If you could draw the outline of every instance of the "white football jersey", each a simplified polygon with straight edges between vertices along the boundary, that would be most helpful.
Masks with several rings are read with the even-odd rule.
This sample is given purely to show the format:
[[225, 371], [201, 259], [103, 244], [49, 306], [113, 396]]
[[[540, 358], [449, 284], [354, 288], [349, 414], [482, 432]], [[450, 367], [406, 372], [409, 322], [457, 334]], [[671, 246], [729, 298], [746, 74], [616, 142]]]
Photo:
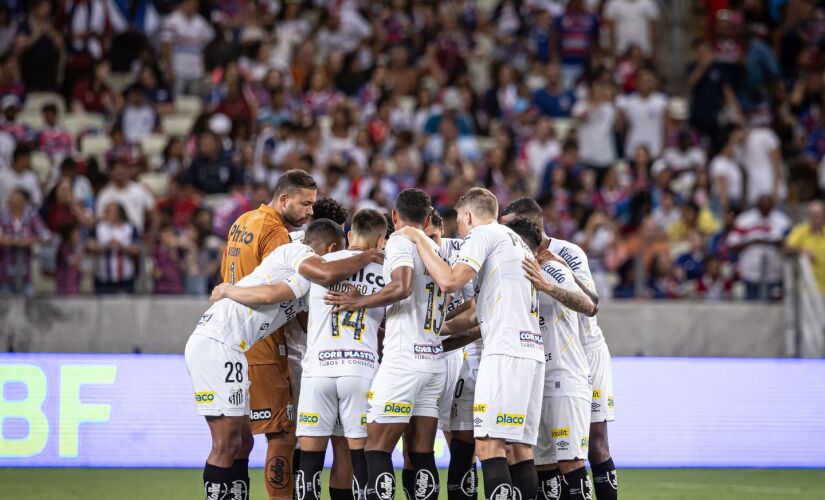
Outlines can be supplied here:
[[[592, 293], [596, 293], [595, 286], [586, 254], [578, 245], [561, 239], [551, 238], [549, 246], [550, 251], [564, 259], [574, 274]], [[579, 319], [581, 345], [588, 350], [598, 346], [605, 342], [602, 331], [595, 316], [589, 317], [583, 314], [578, 314]]]
[[[378, 366], [378, 330], [386, 312], [384, 307], [366, 309], [350, 312], [333, 312], [334, 307], [325, 303], [324, 298], [330, 289], [342, 291], [346, 289], [343, 284], [354, 286], [363, 296], [376, 293], [384, 287], [383, 269], [379, 264], [371, 263], [356, 274], [329, 288], [312, 282], [307, 299], [309, 309], [307, 343], [307, 349], [302, 364], [304, 377], [329, 377], [356, 376], [372, 378]], [[344, 250], [328, 254], [323, 258], [328, 261], [336, 261], [357, 255], [361, 251], [353, 250]]]
[[[590, 399], [590, 386], [588, 382], [589, 365], [579, 338], [579, 325], [578, 314], [545, 293], [539, 292], [540, 314], [539, 323], [543, 335], [545, 359], [546, 359], [544, 395], [580, 397]], [[549, 261], [542, 266], [546, 280], [565, 290], [572, 291], [580, 291], [569, 268], [560, 263]]]
[[[391, 236], [386, 244], [383, 270], [384, 278], [387, 284], [391, 282], [391, 275], [393, 271], [402, 267], [413, 268], [412, 292], [409, 297], [387, 307], [387, 314], [382, 363], [391, 363], [409, 370], [434, 373], [443, 372], [446, 368], [443, 362], [443, 348], [438, 334], [444, 319], [446, 308], [447, 294], [443, 293], [427, 271], [417, 249], [415, 243], [401, 236]], [[432, 240], [427, 240], [438, 254], [439, 250]]]
[[[452, 294], [447, 305], [446, 315], [452, 312], [456, 307], [464, 302], [472, 299], [475, 295], [475, 278], [472, 278], [458, 293]], [[441, 238], [441, 255], [452, 267], [458, 258], [463, 240], [455, 238]], [[463, 350], [468, 356], [480, 356], [482, 344], [480, 339], [464, 347]]]
[[520, 236], [505, 226], [497, 223], [473, 227], [463, 242], [457, 262], [468, 265], [477, 272], [476, 283], [477, 314], [483, 341], [482, 358], [491, 354], [501, 354], [544, 362], [543, 343], [538, 321], [539, 309], [537, 291], [526, 277], [521, 262], [534, 256]]
[[315, 254], [311, 247], [298, 243], [289, 243], [275, 249], [248, 275], [241, 279], [236, 286], [252, 286], [274, 284], [283, 281], [288, 284], [296, 296], [294, 300], [251, 308], [226, 298], [215, 303], [203, 314], [198, 322], [195, 332], [211, 338], [242, 351], [248, 350], [252, 345], [273, 332], [295, 317], [297, 313], [306, 310], [306, 303], [303, 297], [310, 287], [310, 281], [296, 272], [302, 262]]

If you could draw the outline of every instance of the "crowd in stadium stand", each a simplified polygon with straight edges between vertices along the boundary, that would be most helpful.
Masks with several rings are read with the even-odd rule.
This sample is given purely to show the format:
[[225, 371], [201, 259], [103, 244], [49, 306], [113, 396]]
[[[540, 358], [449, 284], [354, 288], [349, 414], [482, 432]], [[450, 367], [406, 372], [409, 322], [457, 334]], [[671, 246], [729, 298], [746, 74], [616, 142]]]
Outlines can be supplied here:
[[[794, 250], [810, 254], [825, 291], [825, 246], [821, 205], [814, 202], [802, 217], [791, 218], [792, 208], [820, 199], [825, 188], [825, 2], [810, 0], [705, 0], [701, 2], [661, 2], [654, 0], [397, 0], [382, 2], [351, 0], [133, 0], [17, 0], [0, 4], [0, 292], [33, 294], [32, 261], [42, 276], [51, 277], [57, 294], [134, 292], [142, 274], [149, 284], [138, 292], [204, 294], [214, 285], [227, 228], [240, 213], [270, 200], [273, 183], [286, 168], [310, 171], [319, 183], [319, 196], [333, 197], [353, 212], [363, 206], [388, 210], [400, 189], [417, 186], [428, 192], [447, 222], [447, 233], [455, 232], [453, 204], [471, 185], [490, 187], [503, 205], [522, 196], [534, 196], [544, 211], [547, 234], [574, 241], [586, 249], [602, 297], [775, 299], [782, 295], [782, 255]], [[666, 38], [675, 21], [689, 24], [681, 52]], [[795, 219], [800, 223], [786, 246]]]

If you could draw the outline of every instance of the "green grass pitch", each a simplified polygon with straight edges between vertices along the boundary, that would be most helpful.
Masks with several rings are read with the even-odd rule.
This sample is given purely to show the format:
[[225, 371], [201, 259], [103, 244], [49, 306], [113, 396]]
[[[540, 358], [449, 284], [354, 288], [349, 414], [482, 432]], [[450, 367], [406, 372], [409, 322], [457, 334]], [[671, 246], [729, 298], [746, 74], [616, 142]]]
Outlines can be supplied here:
[[[621, 498], [635, 500], [738, 500], [825, 499], [825, 470], [748, 469], [619, 469]], [[107, 499], [130, 500], [174, 500], [203, 498], [201, 491], [201, 471], [193, 469], [61, 469], [39, 468], [0, 468], [0, 498], [35, 500], [88, 500]], [[266, 500], [262, 485], [262, 470], [254, 469], [251, 473], [253, 500]], [[446, 481], [446, 470], [441, 470], [442, 486]], [[441, 498], [446, 499], [446, 490], [442, 488]], [[324, 499], [329, 500], [325, 490]], [[404, 497], [399, 491], [398, 499]], [[326, 472], [323, 481], [327, 484]]]

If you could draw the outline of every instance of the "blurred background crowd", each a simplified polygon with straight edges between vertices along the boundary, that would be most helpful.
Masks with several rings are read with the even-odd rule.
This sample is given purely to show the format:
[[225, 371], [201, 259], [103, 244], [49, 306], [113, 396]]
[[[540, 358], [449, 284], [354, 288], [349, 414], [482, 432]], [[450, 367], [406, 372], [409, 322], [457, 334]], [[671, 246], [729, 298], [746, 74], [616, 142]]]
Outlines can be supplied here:
[[0, 293], [137, 293], [204, 294], [214, 285], [228, 228], [239, 214], [271, 199], [271, 188], [282, 171], [298, 167], [312, 173], [319, 184], [319, 195], [335, 199], [352, 212], [364, 206], [388, 211], [400, 189], [417, 186], [428, 192], [454, 233], [454, 202], [471, 186], [482, 185], [496, 193], [502, 205], [523, 196], [534, 197], [543, 209], [547, 234], [579, 243], [588, 254], [601, 297], [672, 299], [780, 299], [783, 255], [810, 254], [820, 287], [825, 291], [825, 240], [822, 199], [825, 187], [825, 2], [817, 0], [389, 0], [381, 3], [364, 0], [2, 0], [0, 16]]

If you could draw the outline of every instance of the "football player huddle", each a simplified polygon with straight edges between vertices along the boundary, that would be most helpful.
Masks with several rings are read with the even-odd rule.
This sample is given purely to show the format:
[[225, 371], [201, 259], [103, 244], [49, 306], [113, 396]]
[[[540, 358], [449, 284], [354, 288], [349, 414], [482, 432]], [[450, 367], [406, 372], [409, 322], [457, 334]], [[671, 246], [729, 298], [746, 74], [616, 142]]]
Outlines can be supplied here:
[[[576, 245], [544, 235], [541, 208], [530, 198], [514, 201], [499, 214], [498, 199], [487, 189], [472, 188], [456, 203], [458, 239], [443, 238], [444, 224], [426, 192], [409, 188], [399, 193], [390, 217], [369, 208], [354, 213], [348, 234], [343, 232], [348, 213], [331, 199], [315, 200], [316, 185], [307, 173], [288, 170], [277, 183], [272, 202], [242, 216], [233, 227], [223, 262], [224, 282], [213, 291], [210, 308], [204, 313], [186, 345], [185, 358], [193, 385], [196, 409], [206, 418], [213, 440], [204, 470], [205, 499], [249, 499], [248, 461], [253, 433], [266, 434], [268, 445], [264, 484], [270, 499], [321, 500], [321, 474], [328, 444], [333, 441], [333, 463], [328, 486], [331, 500], [394, 500], [397, 490], [391, 453], [403, 439], [404, 463], [401, 486], [408, 500], [436, 500], [441, 489], [433, 448], [439, 427], [449, 442], [450, 458], [446, 486], [448, 500], [477, 499], [477, 462], [481, 465], [486, 500], [573, 499], [617, 499], [618, 481], [607, 443], [607, 421], [614, 420], [611, 358], [595, 317], [598, 301], [585, 253]], [[248, 355], [266, 338], [274, 338], [264, 356]], [[287, 234], [285, 227], [307, 224], [305, 231]], [[588, 476], [584, 460], [590, 461], [594, 483]]]

